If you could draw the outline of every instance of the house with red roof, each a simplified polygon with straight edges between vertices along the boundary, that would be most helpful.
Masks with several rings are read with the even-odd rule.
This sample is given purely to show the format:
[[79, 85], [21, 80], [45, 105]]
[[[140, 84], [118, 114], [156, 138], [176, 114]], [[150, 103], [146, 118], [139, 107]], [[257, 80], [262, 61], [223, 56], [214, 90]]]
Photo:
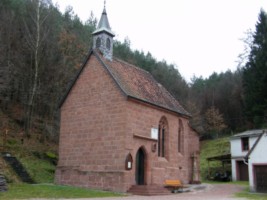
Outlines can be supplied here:
[[189, 125], [190, 115], [176, 99], [145, 70], [121, 60], [113, 57], [113, 38], [115, 34], [111, 31], [105, 7], [97, 28], [93, 33], [93, 47], [76, 77], [63, 98], [60, 105], [61, 116], [59, 146], [59, 158], [55, 181], [59, 184], [76, 186], [121, 192], [131, 191], [136, 186], [149, 188], [150, 186], [157, 190], [164, 187], [164, 181], [170, 179], [179, 179], [184, 183], [199, 182], [199, 135]]

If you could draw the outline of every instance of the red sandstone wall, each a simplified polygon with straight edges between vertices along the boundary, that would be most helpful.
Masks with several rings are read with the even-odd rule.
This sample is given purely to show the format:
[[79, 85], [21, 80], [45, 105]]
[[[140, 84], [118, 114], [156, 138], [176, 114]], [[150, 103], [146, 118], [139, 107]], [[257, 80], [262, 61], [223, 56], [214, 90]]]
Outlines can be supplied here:
[[[199, 146], [198, 135], [192, 132], [191, 128], [188, 125], [188, 120], [182, 117], [179, 117], [175, 114], [162, 110], [156, 109], [151, 106], [132, 101], [128, 101], [127, 104], [127, 143], [125, 143], [126, 147], [133, 157], [135, 162], [136, 153], [141, 146], [145, 148], [147, 155], [146, 171], [145, 180], [147, 184], [162, 184], [167, 179], [179, 179], [186, 183], [190, 182], [192, 175], [192, 162], [191, 153], [196, 150], [199, 150]], [[168, 132], [165, 158], [158, 157], [157, 152], [152, 152], [152, 145], [158, 142], [155, 141], [144, 139], [138, 137], [134, 137], [135, 134], [147, 137], [151, 137], [151, 127], [158, 128], [159, 122], [163, 116], [167, 119], [169, 128]], [[183, 139], [184, 143], [184, 148], [182, 154], [178, 152], [178, 141], [179, 119], [181, 119], [183, 124], [184, 135]], [[131, 170], [131, 174], [126, 181], [130, 185], [135, 184], [135, 170]]]
[[[190, 146], [189, 151], [190, 155], [193, 155], [193, 153], [197, 153], [197, 156], [196, 160], [197, 158], [198, 172], [200, 176], [200, 149], [199, 134], [197, 132], [190, 128], [189, 131], [189, 148]], [[188, 175], [188, 177], [190, 181], [193, 177], [192, 170], [191, 172], [190, 170]], [[189, 168], [192, 169], [193, 167], [193, 163], [191, 158], [191, 161], [189, 163]]]
[[120, 191], [124, 191], [123, 187], [124, 161], [124, 137], [126, 124], [125, 120], [126, 112], [125, 114], [126, 97], [120, 91], [108, 73], [99, 63], [95, 56], [92, 56], [68, 96], [61, 108], [61, 123], [59, 149], [59, 161], [56, 176], [56, 182], [60, 184], [66, 184]]

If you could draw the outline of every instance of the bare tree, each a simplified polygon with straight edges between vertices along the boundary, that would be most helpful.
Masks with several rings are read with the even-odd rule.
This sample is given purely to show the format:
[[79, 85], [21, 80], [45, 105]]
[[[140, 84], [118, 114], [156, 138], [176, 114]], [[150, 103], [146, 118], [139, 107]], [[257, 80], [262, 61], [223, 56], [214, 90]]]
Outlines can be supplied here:
[[42, 15], [41, 11], [44, 6], [44, 4], [42, 4], [42, 0], [32, 0], [32, 5], [34, 6], [33, 11], [34, 12], [30, 14], [30, 17], [32, 24], [27, 24], [26, 20], [25, 22], [25, 26], [27, 35], [26, 36], [27, 43], [29, 47], [32, 52], [33, 58], [33, 70], [31, 84], [28, 85], [32, 88], [30, 88], [27, 108], [25, 128], [26, 135], [29, 136], [31, 127], [33, 113], [34, 103], [37, 92], [40, 67], [40, 55], [41, 55], [40, 51], [42, 44], [45, 40], [45, 39], [48, 34], [48, 30], [44, 30], [43, 26], [47, 18], [48, 14], [44, 15]]
[[224, 122], [223, 116], [222, 115], [219, 111], [219, 110], [214, 107], [216, 106], [212, 106], [206, 111], [205, 115], [206, 123], [206, 130], [211, 134], [216, 134], [217, 138], [220, 131], [221, 131], [227, 127]]
[[244, 67], [248, 60], [250, 52], [251, 52], [253, 41], [253, 31], [250, 29], [249, 29], [243, 34], [245, 34], [244, 38], [239, 39], [244, 43], [244, 47], [243, 52], [238, 55], [238, 60], [236, 61], [238, 65], [239, 68]]

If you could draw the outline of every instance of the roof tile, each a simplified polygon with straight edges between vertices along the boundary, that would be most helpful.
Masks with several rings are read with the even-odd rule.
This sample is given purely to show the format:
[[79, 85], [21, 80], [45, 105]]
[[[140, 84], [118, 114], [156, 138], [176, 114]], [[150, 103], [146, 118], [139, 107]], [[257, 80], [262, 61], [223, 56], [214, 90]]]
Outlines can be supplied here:
[[163, 86], [156, 81], [150, 73], [140, 68], [116, 58], [111, 61], [107, 60], [103, 57], [97, 53], [97, 54], [101, 59], [121, 89], [129, 96], [149, 103], [158, 106], [175, 112], [183, 115], [190, 116], [190, 115], [179, 103]]

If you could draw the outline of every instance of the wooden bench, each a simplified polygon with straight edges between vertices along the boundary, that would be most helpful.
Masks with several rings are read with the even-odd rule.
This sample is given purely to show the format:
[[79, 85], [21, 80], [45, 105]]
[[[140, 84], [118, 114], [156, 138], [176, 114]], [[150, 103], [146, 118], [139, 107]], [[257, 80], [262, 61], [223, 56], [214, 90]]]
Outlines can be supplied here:
[[165, 186], [166, 187], [174, 189], [172, 191], [175, 193], [180, 191], [180, 188], [182, 193], [184, 187], [185, 187], [180, 180], [176, 179], [178, 180], [165, 180], [164, 184]]

